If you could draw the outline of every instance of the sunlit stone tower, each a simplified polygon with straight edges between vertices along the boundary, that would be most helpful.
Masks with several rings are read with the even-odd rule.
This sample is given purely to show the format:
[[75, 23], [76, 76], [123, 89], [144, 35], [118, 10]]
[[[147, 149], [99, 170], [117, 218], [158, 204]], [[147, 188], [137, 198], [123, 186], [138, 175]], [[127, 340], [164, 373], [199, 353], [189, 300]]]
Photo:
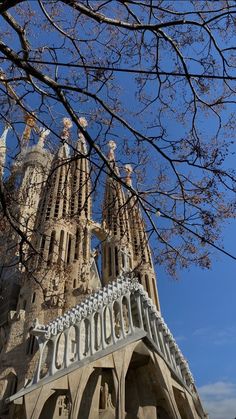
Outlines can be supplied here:
[[[188, 365], [161, 315], [154, 268], [141, 208], [131, 181], [131, 166], [126, 167], [126, 178], [120, 183], [120, 169], [115, 158], [115, 143], [110, 140], [108, 158], [109, 169], [106, 181], [101, 224], [92, 220], [92, 197], [91, 170], [85, 140], [81, 133], [76, 143], [72, 140], [70, 132], [72, 124], [68, 118], [64, 118], [60, 147], [54, 155], [46, 147], [46, 139], [50, 132], [37, 127], [33, 115], [26, 116], [26, 124], [22, 139], [21, 151], [12, 169], [12, 177], [17, 183], [17, 198], [10, 212], [18, 218], [21, 229], [28, 239], [21, 244], [14, 231], [10, 231], [10, 240], [16, 244], [5, 258], [12, 262], [23, 251], [24, 257], [17, 266], [11, 263], [1, 270], [0, 295], [4, 303], [0, 309], [0, 418], [29, 419], [67, 418], [76, 419], [111, 418], [128, 419], [134, 418], [191, 419], [206, 417], [197, 393]], [[1, 188], [5, 188], [4, 167], [6, 163], [6, 128], [0, 140], [0, 160]], [[101, 268], [96, 261], [96, 255], [91, 246], [91, 236], [96, 234], [101, 243]], [[38, 133], [39, 139], [36, 145], [30, 146], [30, 137], [32, 129]], [[79, 119], [85, 130], [87, 124], [84, 118]], [[0, 240], [5, 240], [3, 231]]]
[[103, 224], [107, 229], [109, 236], [102, 243], [102, 259], [103, 279], [104, 285], [116, 279], [119, 274], [123, 271], [128, 270], [132, 271], [133, 267], [132, 265], [133, 259], [131, 235], [131, 228], [129, 220], [128, 209], [126, 202], [126, 198], [121, 184], [116, 180], [114, 176], [120, 176], [119, 170], [115, 161], [115, 152], [116, 144], [110, 140], [109, 145], [110, 150], [108, 156], [108, 160], [113, 171], [113, 175], [108, 175], [106, 180], [105, 193], [103, 207]]

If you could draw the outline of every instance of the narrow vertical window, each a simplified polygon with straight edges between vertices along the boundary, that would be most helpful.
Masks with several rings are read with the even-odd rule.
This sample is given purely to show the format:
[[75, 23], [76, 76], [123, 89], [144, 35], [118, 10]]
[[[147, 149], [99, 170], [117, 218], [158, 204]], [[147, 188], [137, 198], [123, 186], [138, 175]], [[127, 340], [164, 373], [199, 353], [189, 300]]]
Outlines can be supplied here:
[[62, 260], [63, 247], [64, 241], [64, 230], [61, 230], [60, 235], [59, 245], [58, 254], [58, 262], [60, 263]]
[[40, 251], [42, 258], [43, 256], [45, 246], [46, 238], [44, 234], [42, 237], [41, 243], [41, 247]]
[[116, 246], [115, 249], [115, 271], [117, 276], [119, 273], [119, 263], [118, 254], [118, 250]]
[[75, 248], [74, 260], [78, 260], [79, 254], [79, 245], [80, 237], [79, 230], [77, 227], [76, 233]]
[[52, 262], [53, 258], [53, 254], [55, 241], [55, 237], [56, 233], [54, 229], [51, 234], [50, 242], [49, 247], [48, 256], [48, 260], [47, 264], [50, 265]]
[[72, 239], [70, 234], [69, 236], [68, 243], [67, 258], [67, 264], [71, 263], [70, 262], [70, 257], [71, 247], [71, 243]]
[[67, 233], [66, 238], [65, 253], [64, 261], [66, 262], [67, 261], [68, 253], [68, 247], [69, 233]]

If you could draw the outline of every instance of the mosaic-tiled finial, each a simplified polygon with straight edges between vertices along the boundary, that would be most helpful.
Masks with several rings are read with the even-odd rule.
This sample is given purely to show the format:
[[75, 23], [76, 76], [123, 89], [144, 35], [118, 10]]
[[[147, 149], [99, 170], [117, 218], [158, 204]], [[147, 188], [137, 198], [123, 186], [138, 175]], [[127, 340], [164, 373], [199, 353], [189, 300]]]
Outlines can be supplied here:
[[24, 117], [25, 127], [22, 137], [22, 146], [27, 145], [28, 145], [29, 142], [32, 129], [34, 129], [36, 124], [36, 119], [35, 121], [34, 113], [28, 114], [30, 113], [26, 113]]
[[109, 151], [108, 155], [108, 159], [111, 161], [114, 161], [115, 159], [115, 154], [114, 152], [117, 147], [116, 143], [112, 140], [111, 139], [108, 143]]
[[126, 164], [124, 168], [125, 172], [126, 172], [126, 176], [125, 181], [128, 186], [132, 186], [132, 176], [133, 170], [131, 165], [130, 164]]
[[73, 124], [70, 118], [65, 117], [65, 119], [64, 117], [62, 121], [63, 123], [63, 129], [61, 137], [64, 141], [68, 141], [70, 134], [70, 129], [71, 129]]

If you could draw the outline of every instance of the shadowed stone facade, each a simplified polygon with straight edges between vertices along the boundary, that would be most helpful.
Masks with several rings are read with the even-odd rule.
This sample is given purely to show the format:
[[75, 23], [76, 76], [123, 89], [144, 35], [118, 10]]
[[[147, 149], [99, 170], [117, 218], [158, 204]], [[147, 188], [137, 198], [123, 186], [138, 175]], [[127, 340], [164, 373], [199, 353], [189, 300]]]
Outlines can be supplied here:
[[[54, 156], [44, 145], [49, 132], [40, 129], [38, 145], [29, 146], [30, 132], [35, 128], [33, 119], [28, 117], [22, 139], [22, 150], [12, 170], [19, 183], [14, 212], [28, 238], [22, 249], [28, 260], [26, 264], [10, 267], [17, 255], [16, 250], [8, 253], [8, 266], [2, 270], [1, 283], [1, 296], [4, 302], [0, 312], [0, 418], [29, 419], [69, 418], [74, 419], [135, 419], [194, 419], [206, 417], [197, 393], [189, 367], [161, 315], [152, 257], [140, 208], [136, 198], [124, 192], [122, 185], [115, 179], [120, 173], [115, 159], [115, 143], [110, 141], [108, 158], [113, 174], [107, 176], [103, 207], [103, 218], [101, 224], [92, 220], [92, 190], [88, 154], [84, 138], [81, 134], [72, 152], [68, 148], [71, 123], [66, 117], [63, 121], [62, 144]], [[90, 247], [93, 234], [101, 241], [101, 274], [96, 259], [96, 252]], [[5, 159], [7, 129], [1, 139], [0, 166], [2, 175]], [[127, 166], [126, 184], [131, 185], [131, 167]], [[11, 241], [18, 240], [11, 232]], [[86, 128], [86, 121], [81, 117], [81, 122]]]

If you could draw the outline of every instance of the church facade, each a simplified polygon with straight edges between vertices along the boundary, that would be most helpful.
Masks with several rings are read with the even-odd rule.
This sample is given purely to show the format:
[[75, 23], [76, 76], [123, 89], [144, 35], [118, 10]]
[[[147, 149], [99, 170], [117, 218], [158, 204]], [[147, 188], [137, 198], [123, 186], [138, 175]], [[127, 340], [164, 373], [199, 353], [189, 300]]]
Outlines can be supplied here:
[[[119, 178], [119, 170], [115, 157], [115, 143], [110, 140], [101, 224], [92, 219], [93, 189], [89, 156], [84, 137], [80, 134], [78, 141], [69, 148], [71, 121], [64, 117], [60, 149], [54, 154], [45, 145], [46, 138], [51, 132], [36, 127], [34, 118], [27, 116], [19, 154], [12, 169], [7, 185], [6, 190], [11, 191], [11, 182], [18, 185], [13, 207], [10, 212], [12, 220], [17, 219], [23, 233], [21, 241], [15, 231], [3, 224], [0, 239], [2, 243], [1, 249], [10, 249], [1, 255], [0, 308], [0, 418], [29, 419], [97, 419], [135, 419], [200, 419], [207, 417], [202, 406], [188, 364], [175, 341], [161, 314], [154, 267], [141, 210], [136, 196], [130, 192], [132, 168], [127, 164], [125, 182], [128, 186], [126, 194]], [[3, 178], [6, 152], [7, 127], [0, 140], [0, 174]], [[97, 262], [97, 250], [92, 250], [92, 236], [100, 242], [101, 261]], [[29, 145], [31, 129], [37, 130], [39, 138], [36, 145]], [[80, 118], [81, 124], [86, 128], [86, 119]]]

